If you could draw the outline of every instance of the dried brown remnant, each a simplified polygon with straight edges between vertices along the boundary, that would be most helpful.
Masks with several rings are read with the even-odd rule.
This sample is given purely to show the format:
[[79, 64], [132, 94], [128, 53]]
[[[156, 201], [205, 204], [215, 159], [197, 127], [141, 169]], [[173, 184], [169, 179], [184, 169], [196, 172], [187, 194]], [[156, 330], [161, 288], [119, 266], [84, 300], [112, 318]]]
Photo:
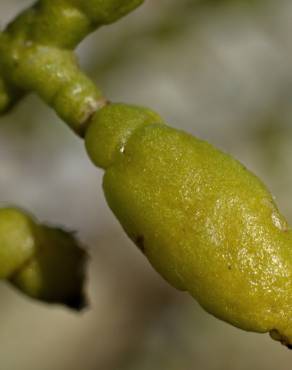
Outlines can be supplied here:
[[283, 335], [276, 329], [272, 329], [270, 332], [270, 336], [275, 340], [279, 341], [282, 345], [286, 346], [288, 349], [292, 350], [292, 345], [287, 337]]
[[135, 239], [135, 243], [141, 251], [143, 253], [145, 253], [145, 245], [144, 241], [145, 243], [144, 236], [142, 235], [138, 235]]

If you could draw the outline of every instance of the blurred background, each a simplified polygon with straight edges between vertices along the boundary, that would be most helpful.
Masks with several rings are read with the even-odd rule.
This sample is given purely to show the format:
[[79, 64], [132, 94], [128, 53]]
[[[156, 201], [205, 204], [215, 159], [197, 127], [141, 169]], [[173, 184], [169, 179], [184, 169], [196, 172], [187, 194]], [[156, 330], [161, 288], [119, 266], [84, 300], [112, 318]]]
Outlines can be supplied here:
[[[127, 238], [107, 207], [101, 190], [102, 172], [94, 168], [87, 157], [82, 143], [36, 96], [28, 96], [9, 115], [0, 118], [0, 205], [15, 204], [33, 212], [40, 220], [59, 224], [78, 231], [79, 237], [88, 248], [91, 258], [87, 285], [90, 307], [82, 314], [75, 314], [62, 307], [44, 305], [24, 297], [3, 282], [0, 286], [0, 370], [199, 370], [241, 370], [252, 368], [259, 370], [290, 369], [292, 353], [265, 335], [246, 333], [216, 319], [203, 311], [194, 300], [170, 287], [153, 270], [145, 259]], [[112, 100], [146, 105], [160, 112], [172, 126], [186, 130], [231, 153], [264, 180], [276, 198], [282, 212], [292, 223], [292, 41], [292, 2], [288, 0], [200, 0], [147, 0], [144, 6], [115, 25], [103, 28], [86, 39], [78, 49], [82, 66]], [[18, 12], [33, 2], [22, 0], [2, 0], [0, 7], [1, 28]]]

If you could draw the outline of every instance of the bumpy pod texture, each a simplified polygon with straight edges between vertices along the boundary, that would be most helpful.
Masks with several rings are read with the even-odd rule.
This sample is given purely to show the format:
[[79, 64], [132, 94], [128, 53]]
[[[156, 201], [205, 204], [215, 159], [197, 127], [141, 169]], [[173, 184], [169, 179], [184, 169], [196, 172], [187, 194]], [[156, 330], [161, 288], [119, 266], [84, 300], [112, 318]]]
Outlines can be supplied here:
[[29, 215], [18, 209], [12, 208], [0, 209], [0, 278], [8, 280], [16, 287], [24, 293], [34, 298], [48, 302], [64, 304], [75, 309], [81, 309], [85, 303], [83, 292], [84, 274], [84, 270], [86, 259], [86, 253], [80, 247], [72, 234], [59, 229], [39, 224]]
[[[251, 173], [237, 161], [205, 142], [160, 123], [153, 113], [145, 117], [145, 111], [133, 107], [129, 125], [125, 124], [130, 112], [125, 113], [122, 121], [123, 129], [115, 131], [117, 120], [126, 112], [122, 106], [108, 106], [96, 115], [86, 135], [87, 150], [93, 161], [106, 169], [104, 180], [104, 190], [108, 203], [129, 236], [146, 256], [158, 272], [176, 288], [189, 291], [208, 312], [242, 329], [259, 332], [270, 332], [273, 337], [288, 345], [292, 344], [292, 234], [265, 186]], [[99, 132], [107, 131], [107, 141], [100, 145]], [[133, 118], [136, 114], [136, 124], [133, 130]], [[115, 147], [108, 144], [115, 142]]]

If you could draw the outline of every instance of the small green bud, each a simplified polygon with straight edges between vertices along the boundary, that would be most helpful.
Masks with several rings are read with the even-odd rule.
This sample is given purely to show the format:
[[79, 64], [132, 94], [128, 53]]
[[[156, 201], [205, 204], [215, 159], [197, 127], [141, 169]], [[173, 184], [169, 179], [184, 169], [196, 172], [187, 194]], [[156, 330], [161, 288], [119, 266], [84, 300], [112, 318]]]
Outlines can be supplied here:
[[37, 226], [31, 217], [16, 209], [10, 208], [0, 209], [0, 278], [5, 279], [11, 276], [30, 259], [34, 256], [36, 248], [36, 242], [35, 235]]
[[72, 234], [59, 229], [40, 225], [32, 217], [17, 209], [11, 208], [0, 209], [0, 278], [9, 280], [15, 286], [27, 295], [40, 300], [53, 303], [61, 303], [75, 309], [79, 309], [83, 307], [85, 302], [83, 293], [84, 275], [84, 270], [86, 259], [86, 253], [80, 247]]

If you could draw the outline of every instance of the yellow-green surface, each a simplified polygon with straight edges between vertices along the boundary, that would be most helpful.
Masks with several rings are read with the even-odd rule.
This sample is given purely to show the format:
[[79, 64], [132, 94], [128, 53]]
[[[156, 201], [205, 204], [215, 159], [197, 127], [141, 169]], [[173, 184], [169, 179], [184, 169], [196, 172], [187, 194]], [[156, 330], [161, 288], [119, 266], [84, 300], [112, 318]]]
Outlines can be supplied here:
[[94, 115], [86, 133], [85, 142], [87, 151], [96, 166], [103, 168], [107, 168], [114, 163], [116, 159], [124, 149], [124, 147], [128, 139], [137, 128], [155, 123], [163, 123], [163, 119], [158, 114], [147, 108], [122, 104], [110, 104], [99, 111]]
[[[2, 73], [0, 103], [3, 111], [27, 91], [36, 91], [81, 137], [86, 131], [87, 151], [95, 164], [105, 169], [104, 190], [109, 204], [128, 234], [166, 280], [179, 289], [189, 291], [205, 309], [220, 318], [246, 330], [271, 333], [272, 337], [290, 346], [292, 342], [290, 315], [291, 232], [276, 207], [271, 196], [259, 180], [233, 159], [207, 144], [181, 132], [168, 128], [156, 114], [146, 109], [121, 105], [109, 105], [96, 87], [79, 69], [71, 50], [84, 37], [96, 27], [114, 21], [139, 5], [142, 1], [130, 0], [126, 2], [97, 0], [86, 3], [77, 1], [47, 1], [43, 0], [20, 15], [0, 36], [0, 69]], [[60, 301], [71, 306], [80, 306], [81, 276], [78, 263], [83, 263], [84, 255], [70, 234], [38, 225], [25, 216], [19, 229], [4, 224], [2, 232], [6, 239], [2, 241], [3, 255], [3, 278], [7, 278], [28, 295], [49, 301]], [[10, 252], [11, 262], [4, 254]], [[87, 132], [87, 126], [92, 120], [92, 124]]]
[[[205, 142], [161, 124], [141, 124], [123, 143], [123, 150], [116, 146], [115, 161], [108, 161], [104, 181], [104, 190], [108, 203], [129, 236], [138, 246], [159, 273], [175, 287], [189, 291], [205, 309], [217, 317], [245, 330], [260, 332], [272, 331], [272, 336], [288, 345], [292, 343], [292, 322], [291, 318], [292, 296], [291, 280], [292, 276], [292, 233], [277, 208], [272, 197], [260, 180], [234, 159]], [[99, 153], [93, 137], [97, 130], [89, 130], [86, 139], [88, 151], [95, 163], [107, 163], [102, 158], [113, 154], [112, 146], [103, 147], [103, 153]], [[107, 142], [116, 141], [115, 120], [108, 120], [104, 114], [105, 120], [99, 120], [100, 131], [108, 130]], [[124, 124], [124, 133], [129, 129]], [[123, 119], [127, 121], [128, 112]], [[112, 132], [107, 128], [112, 125]]]

